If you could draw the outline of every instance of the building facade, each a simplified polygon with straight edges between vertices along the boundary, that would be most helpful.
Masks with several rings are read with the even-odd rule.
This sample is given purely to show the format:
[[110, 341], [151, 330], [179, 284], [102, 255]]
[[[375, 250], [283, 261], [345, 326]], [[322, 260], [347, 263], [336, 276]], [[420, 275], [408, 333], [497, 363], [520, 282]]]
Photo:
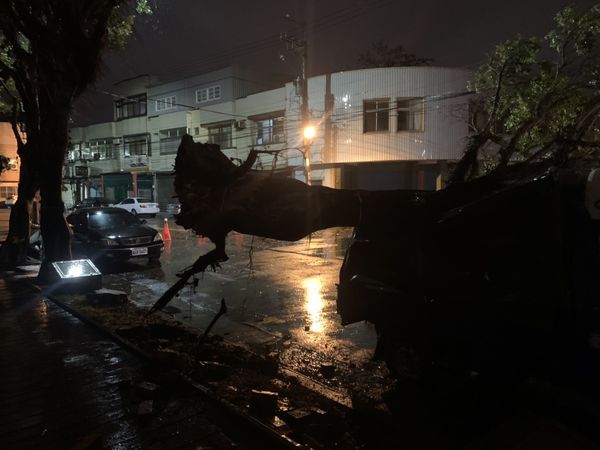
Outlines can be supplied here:
[[[307, 95], [303, 96], [299, 89], [300, 83], [292, 82], [266, 89], [277, 82], [252, 73], [229, 68], [168, 83], [157, 83], [148, 76], [127, 80], [115, 86], [114, 121], [71, 129], [71, 146], [65, 168], [65, 204], [90, 196], [103, 196], [116, 203], [128, 196], [139, 196], [159, 202], [163, 211], [168, 203], [174, 202], [173, 169], [177, 148], [183, 134], [191, 134], [195, 141], [219, 144], [223, 152], [235, 162], [243, 162], [251, 149], [262, 150], [255, 169], [284, 171], [300, 179], [306, 180], [306, 162], [310, 161], [310, 183], [339, 188], [380, 189], [412, 188], [417, 189], [436, 189], [442, 185], [447, 165], [461, 156], [468, 135], [466, 86], [471, 74], [467, 70], [433, 67], [402, 67], [357, 70], [317, 76], [309, 79]], [[303, 137], [302, 131], [307, 124], [301, 118], [301, 103], [306, 100], [315, 136], [309, 140]]]
[[9, 168], [0, 174], [0, 206], [6, 205], [6, 200], [9, 199], [15, 200], [18, 193], [18, 189], [20, 162], [17, 153], [17, 143], [10, 122], [0, 122], [0, 154], [9, 159]]

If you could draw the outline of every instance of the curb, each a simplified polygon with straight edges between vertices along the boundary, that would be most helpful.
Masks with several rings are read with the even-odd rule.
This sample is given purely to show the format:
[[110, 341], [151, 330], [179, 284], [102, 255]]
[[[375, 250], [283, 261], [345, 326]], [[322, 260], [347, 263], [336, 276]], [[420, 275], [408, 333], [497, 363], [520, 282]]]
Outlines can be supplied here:
[[267, 438], [271, 443], [279, 448], [285, 449], [320, 450], [326, 450], [326, 448], [315, 442], [312, 447], [300, 443], [274, 430], [269, 426], [255, 417], [249, 414], [238, 406], [213, 393], [210, 389], [186, 376], [177, 370], [155, 361], [153, 357], [148, 353], [142, 350], [131, 342], [114, 333], [86, 315], [62, 302], [52, 295], [44, 295], [43, 290], [39, 286], [32, 284], [43, 296], [81, 321], [95, 329], [96, 331], [112, 340], [120, 346], [149, 363], [153, 365], [167, 367], [175, 372], [181, 380], [199, 392], [205, 399], [221, 409], [224, 413], [231, 415]]

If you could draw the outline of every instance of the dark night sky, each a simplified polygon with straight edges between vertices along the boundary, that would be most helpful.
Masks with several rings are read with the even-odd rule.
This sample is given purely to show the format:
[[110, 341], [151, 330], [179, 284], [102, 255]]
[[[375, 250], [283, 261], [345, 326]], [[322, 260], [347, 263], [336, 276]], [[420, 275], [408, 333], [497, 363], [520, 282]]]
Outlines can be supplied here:
[[[393, 0], [255, 0], [251, 2], [236, 0], [207, 1], [199, 0], [149, 0], [158, 9], [151, 18], [137, 24], [136, 31], [123, 51], [105, 54], [103, 72], [95, 85], [78, 103], [74, 116], [76, 124], [111, 120], [111, 98], [97, 90], [110, 91], [114, 82], [140, 74], [150, 73], [166, 81], [235, 63], [258, 70], [285, 73], [292, 79], [297, 70], [298, 59], [285, 51], [285, 46], [278, 38], [282, 31], [295, 32], [295, 24], [283, 18], [285, 12], [306, 23], [310, 73], [315, 74], [352, 68], [359, 54], [367, 50], [374, 41], [383, 40], [392, 45], [402, 44], [409, 52], [434, 59], [434, 65], [475, 68], [495, 44], [519, 34], [524, 36], [543, 35], [551, 27], [554, 13], [568, 4], [581, 8], [592, 6], [598, 0], [508, 0], [491, 2], [479, 0], [421, 0], [417, 2]], [[282, 62], [278, 56], [286, 53], [286, 61]]]

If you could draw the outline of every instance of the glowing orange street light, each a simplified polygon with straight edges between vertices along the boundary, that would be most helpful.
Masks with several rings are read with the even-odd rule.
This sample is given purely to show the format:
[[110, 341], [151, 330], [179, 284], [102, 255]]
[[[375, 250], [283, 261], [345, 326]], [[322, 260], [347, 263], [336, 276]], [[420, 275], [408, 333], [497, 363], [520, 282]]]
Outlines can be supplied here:
[[304, 126], [303, 133], [304, 141], [303, 143], [302, 152], [304, 160], [305, 172], [306, 182], [309, 186], [311, 184], [310, 177], [311, 177], [310, 172], [310, 148], [313, 140], [316, 134], [315, 126], [310, 125]]
[[305, 127], [303, 131], [303, 135], [305, 139], [310, 140], [314, 138], [316, 134], [316, 131], [314, 127], [310, 125], [309, 125]]

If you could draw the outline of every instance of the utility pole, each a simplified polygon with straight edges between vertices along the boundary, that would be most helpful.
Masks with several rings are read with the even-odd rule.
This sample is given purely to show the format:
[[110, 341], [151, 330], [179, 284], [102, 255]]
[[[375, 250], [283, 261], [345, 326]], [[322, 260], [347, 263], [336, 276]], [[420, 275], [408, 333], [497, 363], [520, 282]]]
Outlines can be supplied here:
[[279, 38], [286, 43], [286, 49], [294, 51], [300, 55], [301, 59], [301, 66], [299, 78], [299, 82], [301, 98], [300, 112], [301, 120], [301, 129], [303, 137], [302, 154], [303, 154], [306, 183], [310, 185], [310, 149], [314, 135], [314, 129], [310, 123], [310, 119], [308, 99], [308, 59], [307, 42], [304, 35], [305, 29], [304, 24], [299, 23], [288, 14], [284, 14], [284, 18], [295, 23], [301, 31], [302, 38], [298, 39], [294, 36], [288, 36], [287, 33], [282, 33]]

